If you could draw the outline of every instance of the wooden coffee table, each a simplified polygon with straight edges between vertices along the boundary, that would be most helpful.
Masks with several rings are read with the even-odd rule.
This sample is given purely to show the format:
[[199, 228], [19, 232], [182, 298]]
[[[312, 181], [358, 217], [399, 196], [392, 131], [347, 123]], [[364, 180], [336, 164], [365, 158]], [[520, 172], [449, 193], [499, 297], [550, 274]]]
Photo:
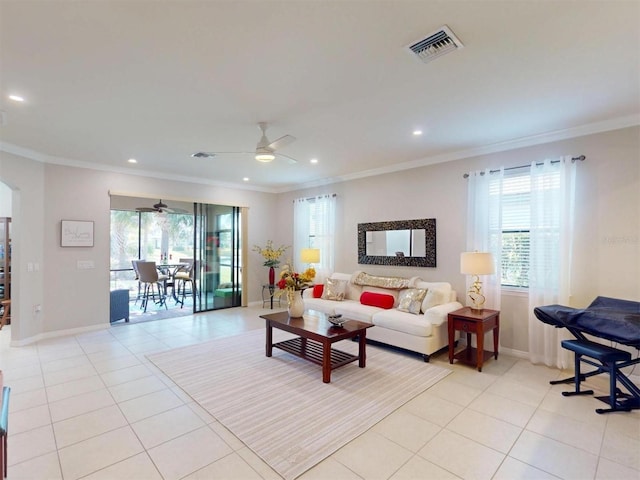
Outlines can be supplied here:
[[[266, 356], [271, 358], [273, 346], [304, 359], [322, 366], [323, 383], [329, 383], [332, 370], [359, 359], [359, 368], [365, 368], [366, 360], [366, 329], [372, 327], [372, 324], [353, 320], [347, 320], [342, 327], [336, 327], [331, 324], [324, 313], [312, 311], [306, 311], [303, 317], [294, 317], [290, 318], [287, 312], [283, 312], [261, 315], [260, 317], [266, 320]], [[357, 356], [331, 348], [331, 344], [346, 339], [351, 339], [357, 336], [359, 337], [359, 352]], [[273, 344], [273, 328], [283, 330], [298, 335], [298, 337]]]

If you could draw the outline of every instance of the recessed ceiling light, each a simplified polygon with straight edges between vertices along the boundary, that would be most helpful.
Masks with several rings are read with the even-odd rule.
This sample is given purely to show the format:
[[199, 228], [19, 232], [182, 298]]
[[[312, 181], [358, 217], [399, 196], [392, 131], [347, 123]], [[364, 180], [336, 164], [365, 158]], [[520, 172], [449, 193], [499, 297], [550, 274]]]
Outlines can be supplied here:
[[137, 160], [133, 158], [129, 158], [131, 159], [128, 159], [128, 163], [134, 164], [137, 163]]
[[248, 177], [244, 177], [243, 180], [243, 181], [248, 182], [250, 179]]
[[319, 163], [318, 162], [318, 159], [316, 158], [312, 158], [310, 161], [310, 163], [315, 164]]
[[423, 131], [419, 129], [417, 129], [412, 132], [414, 136], [419, 136], [423, 134]]
[[9, 95], [9, 99], [10, 99], [17, 102], [24, 102], [24, 98], [18, 95]]

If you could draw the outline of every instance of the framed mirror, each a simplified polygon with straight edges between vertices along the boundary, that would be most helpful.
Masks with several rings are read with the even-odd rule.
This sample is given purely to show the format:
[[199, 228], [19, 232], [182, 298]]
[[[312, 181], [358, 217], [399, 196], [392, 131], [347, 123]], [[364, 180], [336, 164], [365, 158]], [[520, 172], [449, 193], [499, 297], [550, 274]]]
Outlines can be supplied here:
[[358, 264], [402, 266], [436, 267], [436, 219], [411, 220], [365, 223], [358, 224]]

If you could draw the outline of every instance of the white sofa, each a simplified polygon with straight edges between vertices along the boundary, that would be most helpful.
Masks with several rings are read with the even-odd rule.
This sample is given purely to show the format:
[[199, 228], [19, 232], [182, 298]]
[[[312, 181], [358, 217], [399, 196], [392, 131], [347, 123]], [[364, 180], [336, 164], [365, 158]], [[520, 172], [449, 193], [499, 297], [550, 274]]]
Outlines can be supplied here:
[[[423, 305], [427, 310], [416, 314], [398, 310], [398, 299], [403, 289], [377, 286], [359, 285], [353, 282], [358, 281], [362, 272], [350, 274], [336, 272], [331, 275], [330, 279], [346, 281], [345, 298], [340, 301], [323, 298], [315, 298], [313, 287], [302, 292], [306, 309], [319, 311], [329, 314], [340, 314], [346, 318], [371, 323], [375, 326], [367, 330], [367, 340], [371, 340], [421, 354], [425, 362], [429, 362], [429, 355], [448, 347], [448, 313], [462, 308], [462, 304], [456, 301], [456, 293], [447, 282], [426, 282], [416, 277], [405, 279], [408, 284], [406, 288], [426, 289], [429, 297]], [[361, 304], [361, 296], [363, 292], [379, 293], [391, 295], [395, 298], [393, 308], [387, 309], [375, 306]]]

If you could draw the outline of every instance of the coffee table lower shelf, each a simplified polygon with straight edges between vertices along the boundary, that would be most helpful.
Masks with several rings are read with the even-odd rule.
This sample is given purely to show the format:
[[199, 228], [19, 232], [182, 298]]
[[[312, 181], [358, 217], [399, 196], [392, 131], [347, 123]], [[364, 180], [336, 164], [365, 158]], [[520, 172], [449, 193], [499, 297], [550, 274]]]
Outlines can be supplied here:
[[[321, 343], [311, 340], [298, 337], [292, 339], [272, 344], [273, 346], [287, 352], [314, 363], [323, 366], [323, 346]], [[331, 360], [330, 364], [332, 370], [357, 360], [359, 357], [335, 349], [331, 349]]]

